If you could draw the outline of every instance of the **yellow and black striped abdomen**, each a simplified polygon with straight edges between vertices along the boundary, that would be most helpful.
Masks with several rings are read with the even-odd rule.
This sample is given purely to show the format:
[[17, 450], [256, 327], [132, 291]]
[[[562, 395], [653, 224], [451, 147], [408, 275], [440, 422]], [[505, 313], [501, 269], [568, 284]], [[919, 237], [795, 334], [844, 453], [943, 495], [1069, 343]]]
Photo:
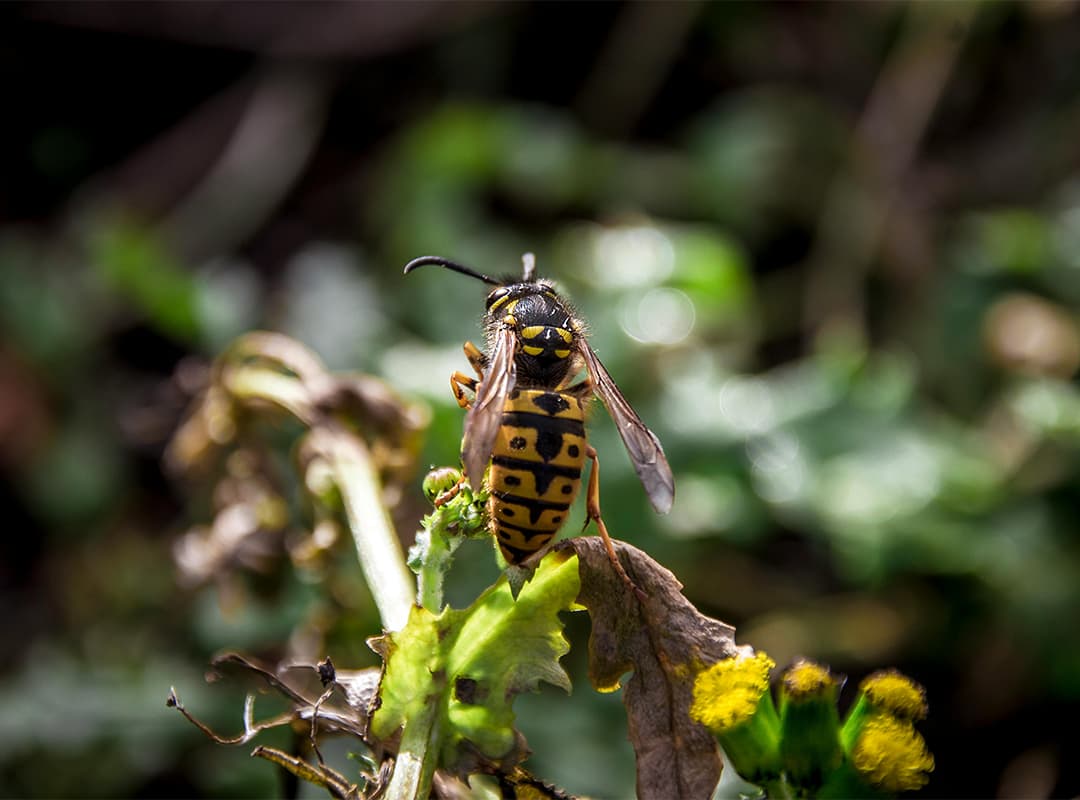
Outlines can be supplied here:
[[513, 391], [504, 406], [501, 425], [493, 452], [488, 481], [490, 491], [489, 508], [493, 533], [508, 564], [517, 564], [547, 544], [562, 526], [580, 486], [586, 448], [583, 405], [578, 397], [554, 391], [521, 389]]

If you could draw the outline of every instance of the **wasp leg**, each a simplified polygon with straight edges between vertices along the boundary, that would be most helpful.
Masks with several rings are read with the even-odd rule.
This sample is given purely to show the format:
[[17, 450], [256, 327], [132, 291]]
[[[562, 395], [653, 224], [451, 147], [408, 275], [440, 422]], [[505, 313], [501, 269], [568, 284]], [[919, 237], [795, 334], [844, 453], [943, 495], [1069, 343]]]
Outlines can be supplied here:
[[478, 378], [483, 379], [483, 368], [486, 364], [486, 356], [470, 341], [466, 341], [463, 346], [466, 357], [476, 373]]
[[450, 377], [450, 383], [452, 391], [460, 407], [464, 409], [471, 409], [471, 402], [465, 394], [465, 389], [475, 393], [478, 384], [477, 380], [465, 375], [460, 372], [454, 372]]
[[467, 478], [462, 476], [453, 486], [439, 494], [432, 503], [435, 508], [440, 508], [458, 496], [462, 488], [467, 482]]
[[637, 586], [626, 572], [616, 554], [610, 537], [601, 516], [599, 498], [599, 465], [597, 451], [591, 446], [587, 446], [586, 455], [592, 462], [586, 496], [586, 515], [585, 528], [590, 521], [594, 521], [601, 536], [610, 561], [618, 574], [629, 589], [642, 601], [647, 600], [647, 595]]
[[459, 371], [455, 371], [450, 378], [451, 389], [460, 407], [464, 409], [471, 409], [471, 403], [465, 394], [465, 389], [475, 394], [479, 380], [483, 380], [483, 367], [486, 361], [484, 354], [471, 342], [465, 342], [463, 348], [467, 358], [477, 375], [478, 380], [467, 376]]
[[556, 388], [555, 391], [570, 395], [578, 398], [584, 402], [590, 399], [594, 395], [593, 383], [589, 380], [584, 380], [571, 386], [570, 384], [573, 379], [572, 377], [563, 380]]

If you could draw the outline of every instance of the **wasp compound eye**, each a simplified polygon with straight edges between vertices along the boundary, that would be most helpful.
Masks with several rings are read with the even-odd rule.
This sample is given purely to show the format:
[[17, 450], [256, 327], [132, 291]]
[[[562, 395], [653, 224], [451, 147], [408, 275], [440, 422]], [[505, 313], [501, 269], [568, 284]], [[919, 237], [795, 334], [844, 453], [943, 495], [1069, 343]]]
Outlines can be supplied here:
[[510, 290], [509, 287], [502, 287], [497, 289], [489, 294], [486, 301], [486, 308], [490, 309], [500, 300], [504, 298], [508, 295]]

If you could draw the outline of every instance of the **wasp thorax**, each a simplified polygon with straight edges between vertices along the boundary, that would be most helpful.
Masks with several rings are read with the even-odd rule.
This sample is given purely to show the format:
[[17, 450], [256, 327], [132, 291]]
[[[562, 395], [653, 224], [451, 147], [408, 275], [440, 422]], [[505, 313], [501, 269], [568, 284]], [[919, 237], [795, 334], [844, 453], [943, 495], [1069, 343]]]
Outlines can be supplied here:
[[536, 357], [544, 357], [565, 358], [569, 356], [573, 335], [569, 329], [561, 327], [544, 325], [530, 325], [520, 328], [519, 335], [522, 350], [525, 354]]
[[557, 296], [545, 291], [524, 296], [514, 301], [512, 308], [507, 308], [506, 312], [517, 335], [520, 345], [520, 352], [525, 355], [543, 359], [566, 359], [570, 354], [575, 334], [574, 323]]

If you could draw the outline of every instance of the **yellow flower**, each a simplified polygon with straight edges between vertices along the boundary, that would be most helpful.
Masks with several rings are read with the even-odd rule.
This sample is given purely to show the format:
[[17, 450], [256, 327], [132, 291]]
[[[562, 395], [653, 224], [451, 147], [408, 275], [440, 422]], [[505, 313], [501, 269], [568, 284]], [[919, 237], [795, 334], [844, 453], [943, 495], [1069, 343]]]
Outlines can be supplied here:
[[827, 667], [805, 659], [800, 659], [783, 674], [783, 686], [786, 696], [792, 700], [799, 701], [813, 697], [827, 694], [835, 699], [835, 691], [837, 687], [837, 680], [832, 676]]
[[717, 663], [698, 675], [695, 681], [691, 717], [706, 726], [716, 735], [723, 750], [740, 776], [753, 783], [766, 783], [779, 779], [781, 768], [779, 761], [780, 722], [769, 688], [769, 673], [776, 664], [763, 653], [740, 655]]
[[896, 670], [883, 670], [869, 676], [860, 684], [860, 689], [876, 710], [886, 712], [906, 720], [919, 720], [925, 718], [928, 708], [924, 688]]
[[740, 655], [718, 662], [699, 675], [695, 683], [691, 717], [716, 733], [728, 731], [749, 720], [757, 711], [762, 698], [769, 690], [769, 672], [776, 665], [765, 653], [761, 652], [748, 657]]
[[886, 715], [881, 715], [868, 720], [863, 727], [851, 755], [852, 764], [866, 781], [891, 793], [918, 789], [928, 782], [928, 773], [934, 769], [934, 761], [923, 739], [910, 722]]

